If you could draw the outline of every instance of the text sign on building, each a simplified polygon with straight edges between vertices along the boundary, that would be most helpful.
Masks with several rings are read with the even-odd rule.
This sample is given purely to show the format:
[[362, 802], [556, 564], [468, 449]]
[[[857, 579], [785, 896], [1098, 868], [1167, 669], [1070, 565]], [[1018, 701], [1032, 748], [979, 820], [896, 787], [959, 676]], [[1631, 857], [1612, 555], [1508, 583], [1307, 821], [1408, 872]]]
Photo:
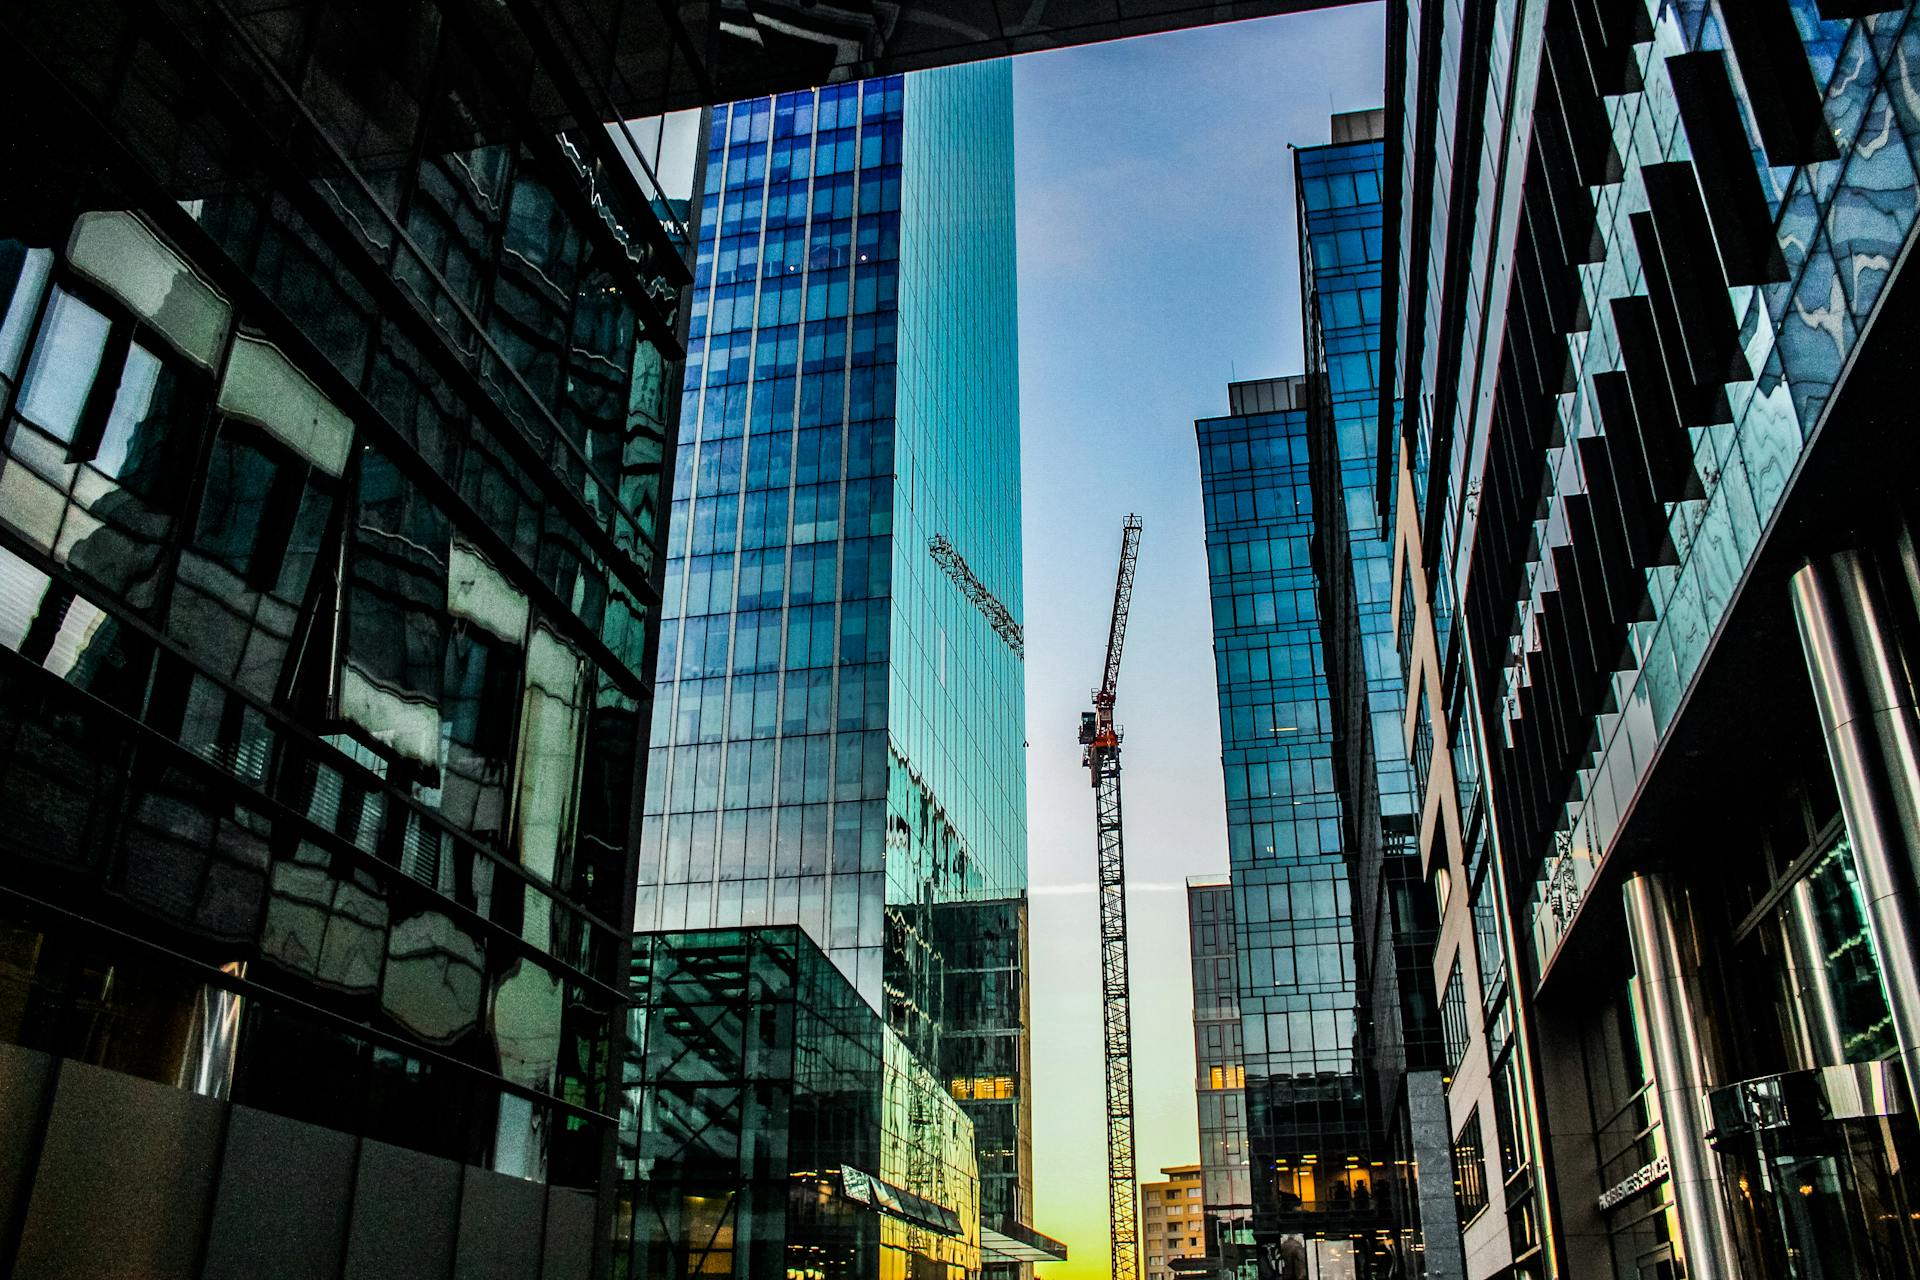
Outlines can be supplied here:
[[1597, 1197], [1597, 1206], [1602, 1211], [1610, 1210], [1629, 1198], [1668, 1176], [1669, 1172], [1668, 1156], [1660, 1155]]

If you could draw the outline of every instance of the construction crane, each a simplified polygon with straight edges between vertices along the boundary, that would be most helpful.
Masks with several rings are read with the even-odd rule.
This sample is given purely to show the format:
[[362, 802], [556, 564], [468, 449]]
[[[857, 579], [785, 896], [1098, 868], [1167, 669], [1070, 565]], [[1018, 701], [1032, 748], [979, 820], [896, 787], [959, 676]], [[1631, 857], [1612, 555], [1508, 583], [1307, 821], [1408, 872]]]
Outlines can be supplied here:
[[1101, 685], [1092, 693], [1093, 709], [1082, 714], [1079, 735], [1095, 795], [1102, 980], [1112, 1273], [1113, 1280], [1138, 1280], [1139, 1247], [1135, 1176], [1130, 1004], [1120, 780], [1120, 734], [1113, 715], [1142, 525], [1137, 516], [1129, 515], [1124, 523], [1115, 592]]

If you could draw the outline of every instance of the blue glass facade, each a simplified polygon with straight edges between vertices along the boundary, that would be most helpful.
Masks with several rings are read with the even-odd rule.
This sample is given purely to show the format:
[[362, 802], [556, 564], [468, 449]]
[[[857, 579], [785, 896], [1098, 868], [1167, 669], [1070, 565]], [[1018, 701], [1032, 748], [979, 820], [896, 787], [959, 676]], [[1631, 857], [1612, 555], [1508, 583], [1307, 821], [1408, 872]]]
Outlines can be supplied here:
[[1197, 423], [1207, 527], [1227, 805], [1255, 1243], [1260, 1251], [1301, 1249], [1319, 1265], [1371, 1276], [1417, 1265], [1427, 1277], [1461, 1276], [1440, 1027], [1431, 974], [1438, 919], [1416, 857], [1417, 787], [1404, 729], [1406, 679], [1396, 652], [1390, 507], [1375, 503], [1382, 308], [1384, 112], [1335, 116], [1336, 144], [1295, 150], [1307, 375], [1229, 387], [1232, 416]]
[[713, 115], [663, 603], [664, 625], [635, 927], [640, 930], [801, 923], [878, 1008], [882, 963], [890, 523], [903, 82], [897, 78], [743, 103]]
[[1235, 925], [1255, 1241], [1275, 1248], [1287, 1234], [1334, 1242], [1371, 1239], [1381, 1217], [1361, 1032], [1361, 993], [1342, 793], [1337, 789], [1334, 711], [1322, 643], [1322, 600], [1312, 560], [1315, 526], [1309, 443], [1309, 380], [1298, 378], [1236, 386], [1238, 414], [1196, 422], [1206, 523]]
[[1295, 150], [1301, 228], [1304, 328], [1308, 367], [1325, 375], [1315, 392], [1334, 446], [1326, 492], [1340, 502], [1358, 622], [1360, 662], [1365, 681], [1366, 711], [1381, 819], [1400, 835], [1411, 835], [1416, 815], [1416, 799], [1401, 725], [1406, 705], [1404, 677], [1396, 650], [1392, 593], [1392, 505], [1383, 512], [1375, 502], [1376, 430], [1381, 377], [1381, 298], [1384, 141], [1368, 141]]
[[1405, 736], [1406, 674], [1397, 657], [1392, 586], [1391, 504], [1377, 505], [1375, 482], [1380, 365], [1384, 147], [1382, 111], [1336, 116], [1334, 145], [1296, 149], [1305, 341], [1310, 378], [1309, 455], [1320, 545], [1321, 633], [1335, 727], [1336, 778], [1342, 790], [1345, 844], [1353, 889], [1356, 966], [1361, 977], [1362, 1062], [1371, 1076], [1376, 1141], [1397, 1177], [1377, 1182], [1374, 1193], [1389, 1192], [1396, 1247], [1423, 1260], [1426, 1276], [1462, 1275], [1459, 1239], [1455, 1230], [1444, 1091], [1447, 1077], [1431, 981], [1438, 922], [1432, 896], [1422, 881], [1415, 840], [1419, 789], [1428, 753]]
[[[1020, 893], [1025, 875], [1019, 660], [928, 553], [930, 538], [943, 534], [1016, 615], [1019, 601], [1009, 70], [994, 64], [738, 104], [714, 123], [682, 432], [684, 446], [667, 569], [667, 617], [643, 863], [640, 928], [767, 920], [803, 923], [878, 1008], [887, 984], [884, 908]], [[922, 998], [903, 986], [894, 1001]]]
[[1026, 1099], [1024, 702], [1018, 631], [994, 620], [963, 591], [955, 563], [1014, 619], [1021, 609], [1018, 425], [1010, 67], [991, 63], [738, 103], [714, 116], [709, 143], [676, 491], [669, 541], [653, 759], [644, 820], [636, 929], [643, 931], [799, 924], [979, 1125], [982, 1211], [989, 1222], [1030, 1217], [1030, 1106]]

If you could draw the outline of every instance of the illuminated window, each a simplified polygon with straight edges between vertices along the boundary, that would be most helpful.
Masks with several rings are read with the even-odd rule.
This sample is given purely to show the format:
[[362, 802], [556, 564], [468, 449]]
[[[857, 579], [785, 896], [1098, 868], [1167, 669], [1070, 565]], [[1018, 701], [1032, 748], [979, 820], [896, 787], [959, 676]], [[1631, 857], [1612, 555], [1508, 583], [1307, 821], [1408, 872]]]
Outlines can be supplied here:
[[1014, 1082], [1011, 1076], [954, 1079], [950, 1083], [950, 1091], [953, 1097], [959, 1100], [1006, 1100], [1015, 1097]]

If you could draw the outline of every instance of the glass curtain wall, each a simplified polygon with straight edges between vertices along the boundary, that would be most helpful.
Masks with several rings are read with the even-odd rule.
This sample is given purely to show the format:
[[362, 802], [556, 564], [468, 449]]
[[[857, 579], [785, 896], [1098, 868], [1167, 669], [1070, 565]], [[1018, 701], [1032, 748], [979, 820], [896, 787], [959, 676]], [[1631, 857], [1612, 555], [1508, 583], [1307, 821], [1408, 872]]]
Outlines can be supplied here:
[[[1321, 563], [1322, 625], [1355, 898], [1357, 945], [1370, 1013], [1362, 1049], [1381, 1111], [1374, 1193], [1389, 1198], [1400, 1249], [1422, 1252], [1436, 1275], [1458, 1274], [1460, 1255], [1450, 1219], [1438, 1199], [1447, 1145], [1439, 1027], [1432, 987], [1438, 912], [1422, 880], [1415, 844], [1418, 759], [1410, 762], [1402, 727], [1408, 696], [1393, 623], [1391, 514], [1374, 503], [1380, 374], [1383, 141], [1372, 139], [1296, 150], [1302, 284], [1312, 415], [1309, 442], [1318, 535], [1329, 549]], [[1384, 112], [1335, 117], [1335, 135], [1378, 133]], [[1395, 1171], [1425, 1171], [1425, 1196], [1417, 1176], [1392, 1176]]]
[[[651, 681], [656, 539], [674, 372], [681, 249], [627, 169], [606, 166], [599, 132], [532, 128], [527, 80], [501, 74], [495, 47], [512, 35], [429, 2], [381, 9], [301, 6], [195, 22], [140, 21], [88, 31], [125, 74], [57, 80], [41, 66], [16, 67], [64, 154], [130, 154], [109, 191], [50, 169], [0, 232], [0, 794], [15, 819], [1, 836], [10, 998], [0, 1009], [5, 1039], [531, 1180], [595, 1186], [613, 1129], [610, 1065], [626, 952], [633, 808]], [[542, 84], [590, 95], [566, 67], [541, 67]], [[40, 14], [31, 39], [60, 40], [67, 18]]]
[[801, 928], [783, 927], [648, 934], [636, 941], [632, 1051], [626, 1079], [636, 1118], [621, 1162], [633, 1181], [622, 1224], [631, 1227], [615, 1273], [634, 1277], [795, 1276], [816, 1280], [961, 1280], [979, 1273], [978, 1204], [971, 1124], [956, 1103]]
[[[991, 63], [744, 102], [715, 113], [711, 127], [683, 409], [679, 477], [669, 539], [657, 708], [636, 917], [639, 931], [798, 924], [975, 1123], [987, 1221], [1024, 1222], [1030, 1215], [1030, 1104], [1027, 1100], [1024, 773], [1010, 68]], [[938, 1165], [914, 1158], [901, 1175], [937, 1180]]]
[[774, 922], [802, 924], [874, 1007], [881, 1007], [890, 546], [903, 81], [895, 78], [741, 103], [713, 114], [663, 605], [664, 630], [635, 924], [641, 931]]
[[1303, 296], [1308, 363], [1326, 378], [1313, 388], [1332, 445], [1323, 493], [1338, 501], [1358, 627], [1358, 673], [1364, 681], [1367, 739], [1375, 775], [1379, 823], [1404, 837], [1412, 833], [1416, 821], [1414, 788], [1402, 730], [1407, 698], [1392, 626], [1390, 508], [1382, 515], [1374, 501], [1380, 361], [1383, 141], [1295, 149], [1301, 227]]
[[641, 930], [769, 921], [801, 923], [928, 1060], [936, 1059], [941, 996], [934, 903], [1018, 896], [1026, 884], [1020, 658], [929, 551], [935, 537], [948, 539], [976, 578], [1017, 617], [1019, 600], [1009, 69], [989, 64], [736, 104], [713, 121], [664, 606], [666, 616], [637, 918]]
[[1920, 1276], [1920, 1233], [1913, 1228], [1920, 1192], [1911, 1173], [1920, 1138], [1897, 1078], [1897, 1040], [1854, 848], [1826, 778], [1815, 773], [1804, 787], [1789, 787], [1766, 806], [1740, 876], [1730, 885], [1733, 909], [1746, 912], [1734, 932], [1729, 976], [1742, 1019], [1760, 1033], [1736, 1046], [1728, 1083], [1710, 1095], [1718, 1153], [1742, 1264], [1758, 1275], [1797, 1275], [1811, 1242], [1818, 1241], [1823, 1276]]
[[1205, 509], [1236, 931], [1255, 1238], [1261, 1248], [1335, 1249], [1363, 1260], [1373, 1256], [1380, 1215], [1363, 1049], [1351, 879], [1340, 792], [1336, 789], [1332, 714], [1321, 637], [1321, 602], [1310, 550], [1315, 531], [1305, 387], [1298, 378], [1280, 383], [1279, 410], [1197, 422]]

